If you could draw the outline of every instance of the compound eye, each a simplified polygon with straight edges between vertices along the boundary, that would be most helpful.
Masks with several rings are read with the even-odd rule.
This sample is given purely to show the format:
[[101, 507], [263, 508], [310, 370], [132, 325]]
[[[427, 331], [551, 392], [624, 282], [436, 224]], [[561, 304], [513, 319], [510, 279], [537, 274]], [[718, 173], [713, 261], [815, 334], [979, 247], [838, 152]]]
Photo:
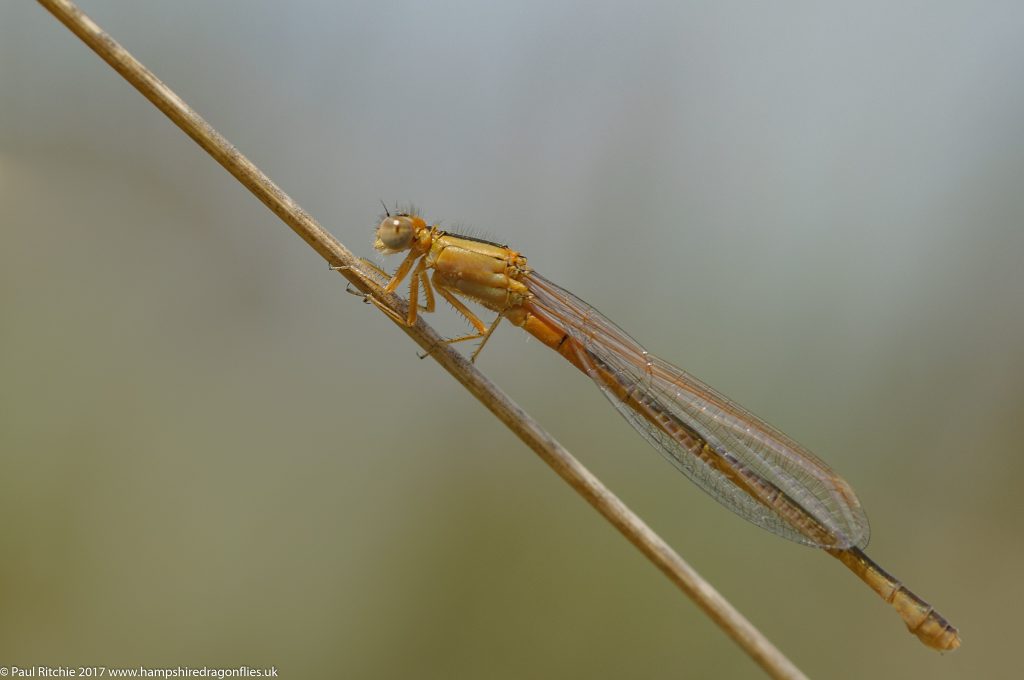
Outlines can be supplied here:
[[389, 253], [402, 251], [410, 248], [416, 231], [416, 218], [408, 215], [396, 215], [386, 217], [379, 225], [376, 232], [375, 249]]

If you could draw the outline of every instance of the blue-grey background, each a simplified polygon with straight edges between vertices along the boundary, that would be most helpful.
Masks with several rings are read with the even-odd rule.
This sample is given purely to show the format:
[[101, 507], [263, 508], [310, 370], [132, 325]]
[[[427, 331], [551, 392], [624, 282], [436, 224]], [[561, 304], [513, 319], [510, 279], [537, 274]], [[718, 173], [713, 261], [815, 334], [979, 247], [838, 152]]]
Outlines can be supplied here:
[[[367, 256], [380, 200], [417, 203], [428, 219], [465, 224], [521, 249], [535, 268], [588, 300], [654, 351], [706, 380], [821, 454], [854, 485], [873, 523], [872, 556], [962, 627], [963, 649], [943, 657], [920, 646], [889, 609], [833, 559], [746, 525], [696, 490], [642, 442], [584, 377], [516, 328], [501, 328], [478, 364], [622, 496], [812, 677], [1005, 677], [1019, 671], [1024, 442], [1024, 12], [1013, 2], [801, 3], [206, 3], [89, 2], [83, 8], [350, 247]], [[0, 665], [278, 665], [284, 678], [760, 677], [754, 664], [503, 427], [371, 307], [360, 304], [315, 254], [53, 18], [33, 3], [0, 4], [0, 376]], [[435, 321], [446, 334], [462, 332], [460, 320], [445, 309]]]

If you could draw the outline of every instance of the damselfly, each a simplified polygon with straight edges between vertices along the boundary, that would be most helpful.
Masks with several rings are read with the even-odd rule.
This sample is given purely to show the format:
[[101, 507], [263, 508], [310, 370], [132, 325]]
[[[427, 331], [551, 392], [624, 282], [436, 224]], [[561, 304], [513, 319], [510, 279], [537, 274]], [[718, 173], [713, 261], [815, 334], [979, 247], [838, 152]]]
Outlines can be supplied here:
[[[447, 342], [481, 340], [471, 358], [475, 358], [503, 318], [520, 327], [558, 353], [593, 380], [626, 420], [666, 459], [705, 492], [747, 520], [785, 538], [822, 549], [841, 561], [897, 611], [911, 631], [925, 644], [937, 650], [955, 650], [960, 644], [957, 628], [863, 553], [869, 537], [868, 521], [852, 488], [820, 459], [793, 440], [689, 374], [650, 353], [590, 305], [530, 269], [524, 256], [502, 244], [445, 232], [414, 214], [386, 214], [376, 230], [375, 249], [385, 254], [409, 252], [393, 275], [377, 270], [387, 281], [383, 289], [390, 294], [409, 277], [408, 316], [395, 319], [412, 326], [419, 311], [433, 312], [437, 293], [467, 319], [475, 331]], [[460, 298], [477, 303], [498, 314], [488, 326]], [[377, 303], [388, 314], [396, 313]]]

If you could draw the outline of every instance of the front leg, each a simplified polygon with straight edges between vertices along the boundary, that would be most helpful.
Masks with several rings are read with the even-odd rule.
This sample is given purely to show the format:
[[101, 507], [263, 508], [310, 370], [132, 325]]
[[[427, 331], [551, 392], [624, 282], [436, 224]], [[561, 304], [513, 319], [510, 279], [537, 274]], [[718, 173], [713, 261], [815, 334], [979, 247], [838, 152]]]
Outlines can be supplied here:
[[433, 311], [434, 303], [433, 293], [431, 289], [430, 283], [426, 276], [426, 257], [422, 257], [419, 261], [412, 273], [410, 280], [409, 292], [407, 325], [411, 326], [415, 324], [419, 307], [418, 300], [420, 283], [423, 284], [426, 298], [428, 303], [424, 310], [427, 311]]
[[[426, 273], [425, 258], [420, 260], [410, 283], [410, 295], [408, 315], [404, 316], [396, 312], [383, 303], [375, 293], [363, 293], [346, 288], [347, 291], [363, 298], [364, 302], [371, 303], [399, 324], [410, 326], [415, 325], [418, 296], [418, 282], [424, 284], [427, 304], [423, 311], [434, 311], [434, 297]], [[360, 258], [361, 262], [375, 275], [379, 275], [387, 284], [376, 281], [365, 272], [348, 265], [332, 266], [331, 269], [337, 271], [349, 270], [354, 271], [368, 284], [371, 289], [375, 287], [385, 293], [392, 293], [408, 274], [417, 257], [414, 253], [410, 253], [392, 276], [365, 258]]]
[[385, 287], [385, 293], [394, 293], [397, 288], [408, 274], [410, 269], [416, 261], [421, 255], [415, 251], [411, 251], [396, 270], [391, 279]]

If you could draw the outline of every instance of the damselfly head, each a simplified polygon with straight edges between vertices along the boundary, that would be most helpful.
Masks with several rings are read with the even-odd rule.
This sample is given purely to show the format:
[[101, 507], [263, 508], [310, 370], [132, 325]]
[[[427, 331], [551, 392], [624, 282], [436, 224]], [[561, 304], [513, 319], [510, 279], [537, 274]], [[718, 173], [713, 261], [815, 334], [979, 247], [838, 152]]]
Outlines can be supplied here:
[[405, 214], [388, 215], [381, 221], [376, 230], [375, 249], [385, 254], [395, 253], [410, 249], [421, 232], [428, 227], [426, 223], [420, 216]]

